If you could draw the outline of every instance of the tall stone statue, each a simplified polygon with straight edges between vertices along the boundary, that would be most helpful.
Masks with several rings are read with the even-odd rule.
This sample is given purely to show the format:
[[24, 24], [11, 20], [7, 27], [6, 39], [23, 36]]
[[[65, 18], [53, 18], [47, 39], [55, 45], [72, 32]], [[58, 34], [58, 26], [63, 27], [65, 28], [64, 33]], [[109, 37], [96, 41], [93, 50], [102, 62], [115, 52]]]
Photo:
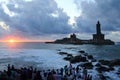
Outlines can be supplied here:
[[104, 34], [101, 33], [101, 25], [99, 21], [98, 21], [96, 25], [96, 34], [93, 34], [93, 40], [99, 41], [100, 40], [104, 40]]
[[99, 21], [98, 21], [96, 25], [96, 29], [97, 33], [96, 31], [97, 34], [101, 34], [101, 29], [100, 25], [101, 25]]

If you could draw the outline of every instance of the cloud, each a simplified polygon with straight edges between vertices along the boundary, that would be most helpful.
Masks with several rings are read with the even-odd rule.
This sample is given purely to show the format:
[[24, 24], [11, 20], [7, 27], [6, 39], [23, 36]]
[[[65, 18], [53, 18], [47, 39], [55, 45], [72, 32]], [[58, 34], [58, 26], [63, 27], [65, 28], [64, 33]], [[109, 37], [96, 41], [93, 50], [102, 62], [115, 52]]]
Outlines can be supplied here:
[[0, 22], [0, 27], [5, 30], [8, 31], [9, 31], [9, 26], [4, 23], [5, 22]]
[[73, 31], [71, 25], [68, 24], [69, 17], [64, 11], [63, 13], [63, 9], [58, 8], [57, 3], [53, 0], [8, 0], [5, 2], [0, 2], [0, 21], [2, 21], [9, 26], [10, 29], [13, 34], [18, 32], [18, 34], [20, 33], [26, 35], [35, 35], [52, 34], [64, 34], [71, 33]]
[[80, 31], [89, 33], [90, 31], [91, 33], [95, 32], [95, 27], [97, 20], [100, 20], [101, 24], [102, 27], [101, 27], [103, 31], [119, 31], [120, 29], [120, 5], [119, 6], [120, 0], [95, 0], [91, 2], [90, 1], [88, 2], [84, 0], [80, 1], [81, 0], [75, 0], [75, 4], [76, 3], [78, 9], [82, 11], [81, 12], [82, 15], [78, 17], [76, 17], [77, 26], [79, 27]]

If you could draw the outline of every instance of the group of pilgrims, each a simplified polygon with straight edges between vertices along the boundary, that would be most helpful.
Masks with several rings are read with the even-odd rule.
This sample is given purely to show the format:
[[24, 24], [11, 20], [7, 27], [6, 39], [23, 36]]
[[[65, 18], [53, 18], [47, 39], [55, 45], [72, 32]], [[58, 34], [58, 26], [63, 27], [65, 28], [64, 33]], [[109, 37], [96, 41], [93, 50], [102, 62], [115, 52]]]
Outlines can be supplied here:
[[1, 71], [0, 74], [0, 80], [93, 80], [92, 74], [88, 73], [88, 71], [85, 67], [81, 67], [79, 66], [73, 67], [71, 63], [69, 64], [71, 65], [66, 65], [62, 68], [58, 69], [54, 69], [42, 70], [37, 70], [36, 68], [30, 67], [25, 68], [27, 67], [25, 67], [18, 69], [13, 66], [15, 65], [12, 65], [8, 64], [7, 69], [8, 70]]

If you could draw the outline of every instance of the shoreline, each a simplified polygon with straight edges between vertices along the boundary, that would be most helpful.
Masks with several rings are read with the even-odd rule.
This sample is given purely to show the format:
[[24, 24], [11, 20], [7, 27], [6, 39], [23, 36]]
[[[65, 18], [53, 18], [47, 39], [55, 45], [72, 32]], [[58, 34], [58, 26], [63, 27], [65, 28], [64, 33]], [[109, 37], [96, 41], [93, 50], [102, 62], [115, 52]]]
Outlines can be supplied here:
[[[81, 54], [77, 55], [73, 55], [67, 52], [62, 52], [60, 49], [58, 52], [59, 56], [60, 55], [65, 57], [62, 59], [66, 60], [71, 63], [73, 67], [77, 68], [78, 65], [81, 69], [86, 68], [88, 72], [88, 74], [89, 72], [94, 79], [96, 75], [96, 74], [100, 76], [101, 74], [103, 79], [104, 77], [105, 79], [103, 80], [108, 80], [113, 77], [110, 75], [112, 75], [116, 76], [114, 77], [119, 79], [113, 79], [114, 80], [119, 80], [120, 76], [120, 59], [110, 60], [99, 60], [95, 59], [93, 55], [90, 55], [84, 51], [82, 50], [78, 52]], [[37, 69], [40, 70], [45, 71], [42, 69]], [[24, 66], [21, 68], [25, 68]], [[19, 67], [19, 69], [17, 68], [19, 71], [20, 69]], [[83, 74], [82, 71], [81, 74]], [[67, 66], [69, 66], [68, 64]], [[62, 68], [64, 68], [63, 66]], [[92, 80], [94, 80], [93, 78]]]

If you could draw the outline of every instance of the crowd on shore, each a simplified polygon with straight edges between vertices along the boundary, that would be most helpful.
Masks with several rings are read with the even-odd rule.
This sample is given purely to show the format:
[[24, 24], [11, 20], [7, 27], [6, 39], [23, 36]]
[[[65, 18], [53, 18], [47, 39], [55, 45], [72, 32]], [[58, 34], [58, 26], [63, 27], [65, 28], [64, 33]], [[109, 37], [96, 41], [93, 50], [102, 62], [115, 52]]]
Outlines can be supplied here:
[[1, 71], [0, 74], [0, 80], [93, 80], [92, 78], [92, 74], [89, 74], [87, 69], [84, 67], [85, 68], [78, 67], [80, 66], [73, 67], [72, 64], [68, 65], [66, 65], [62, 68], [61, 69], [41, 70], [37, 70], [37, 69], [32, 67], [26, 68], [26, 67], [18, 69], [13, 66], [15, 65], [12, 65], [8, 64], [7, 69], [8, 70]]

